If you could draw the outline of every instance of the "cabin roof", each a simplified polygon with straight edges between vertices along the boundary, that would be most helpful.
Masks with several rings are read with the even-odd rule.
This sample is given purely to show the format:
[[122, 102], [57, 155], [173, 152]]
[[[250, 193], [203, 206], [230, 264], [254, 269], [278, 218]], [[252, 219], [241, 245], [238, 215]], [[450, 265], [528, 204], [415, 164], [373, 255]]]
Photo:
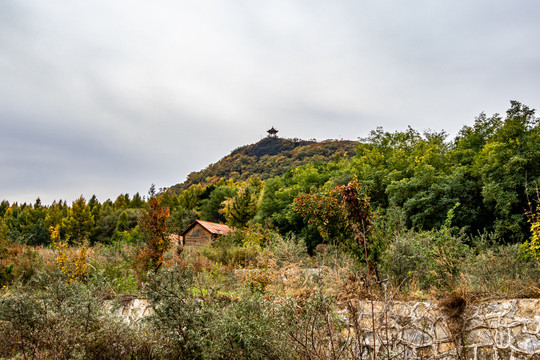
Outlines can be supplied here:
[[188, 232], [197, 224], [201, 225], [202, 227], [212, 234], [217, 235], [224, 235], [233, 230], [229, 226], [222, 224], [205, 221], [200, 220], [196, 220], [190, 225], [189, 225], [187, 229], [183, 231], [180, 235], [183, 236]]

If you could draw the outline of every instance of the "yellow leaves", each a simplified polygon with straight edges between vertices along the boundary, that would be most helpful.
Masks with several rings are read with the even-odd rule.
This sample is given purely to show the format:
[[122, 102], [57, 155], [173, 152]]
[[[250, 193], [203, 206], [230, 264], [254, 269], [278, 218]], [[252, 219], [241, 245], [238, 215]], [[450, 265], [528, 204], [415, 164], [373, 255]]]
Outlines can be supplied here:
[[529, 240], [522, 244], [522, 248], [533, 257], [536, 261], [540, 263], [540, 205], [538, 205], [535, 212], [530, 211], [527, 215], [528, 221], [529, 222], [532, 235]]
[[75, 280], [82, 281], [86, 279], [87, 269], [87, 261], [88, 241], [85, 239], [78, 244], [77, 250], [71, 249], [68, 244], [68, 239], [61, 239], [60, 232], [60, 226], [56, 224], [56, 227], [50, 227], [49, 230], [51, 233], [52, 245], [57, 254], [55, 261], [56, 262], [56, 266], [67, 278], [67, 285], [71, 284]]

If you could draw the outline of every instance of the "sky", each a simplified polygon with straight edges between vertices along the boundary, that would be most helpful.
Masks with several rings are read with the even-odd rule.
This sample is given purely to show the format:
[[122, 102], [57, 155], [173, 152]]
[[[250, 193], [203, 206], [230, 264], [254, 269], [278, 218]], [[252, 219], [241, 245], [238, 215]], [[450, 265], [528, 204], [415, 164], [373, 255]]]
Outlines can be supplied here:
[[82, 195], [88, 200], [94, 193], [101, 202], [125, 193], [145, 195], [152, 183], [161, 189], [184, 181], [190, 172], [204, 169], [236, 148], [259, 141], [273, 125], [283, 138], [322, 139], [360, 139], [379, 126], [390, 132], [407, 129], [446, 131], [451, 139], [464, 125], [471, 125], [480, 112], [504, 114], [514, 99], [534, 108], [540, 107], [540, 3], [536, 0], [408, 0], [151, 0], [69, 0], [2, 0], [0, 15], [0, 200], [33, 203], [38, 196], [44, 204], [61, 199], [70, 202]]

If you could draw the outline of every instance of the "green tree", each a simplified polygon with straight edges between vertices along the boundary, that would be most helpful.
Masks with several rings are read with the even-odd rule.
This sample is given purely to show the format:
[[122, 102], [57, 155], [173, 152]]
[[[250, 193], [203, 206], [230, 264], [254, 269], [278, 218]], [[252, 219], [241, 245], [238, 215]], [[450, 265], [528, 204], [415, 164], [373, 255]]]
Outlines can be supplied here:
[[116, 199], [114, 203], [114, 210], [118, 210], [127, 208], [129, 205], [129, 195], [127, 194], [120, 194]]
[[201, 219], [208, 221], [221, 223], [227, 221], [227, 220], [223, 213], [224, 203], [227, 199], [234, 197], [238, 190], [238, 186], [226, 185], [215, 187], [208, 197], [200, 202], [200, 213]]
[[245, 185], [239, 189], [235, 196], [228, 199], [223, 202], [223, 209], [221, 210], [227, 220], [227, 223], [231, 226], [240, 228], [246, 226], [249, 221], [254, 217], [257, 211], [258, 199], [258, 194], [254, 188], [248, 185]]
[[145, 204], [139, 193], [135, 193], [130, 203], [130, 207], [133, 208], [143, 208]]
[[477, 157], [474, 164], [481, 176], [483, 188], [482, 193], [485, 205], [492, 210], [494, 217], [494, 230], [498, 238], [508, 241], [520, 242], [528, 237], [529, 231], [524, 210], [527, 206], [527, 183], [539, 181], [540, 174], [540, 137], [538, 119], [534, 116], [535, 111], [516, 101], [512, 101], [503, 124], [486, 143]]
[[121, 233], [121, 232], [130, 230], [128, 215], [126, 211], [125, 210], [120, 213], [120, 214], [117, 221], [115, 231], [117, 233]]
[[91, 213], [90, 208], [87, 206], [85, 198], [82, 196], [72, 203], [72, 207], [68, 213], [68, 217], [63, 220], [63, 224], [66, 229], [66, 233], [70, 238], [71, 241], [78, 243], [82, 243], [84, 239], [89, 239], [94, 229], [94, 218]]

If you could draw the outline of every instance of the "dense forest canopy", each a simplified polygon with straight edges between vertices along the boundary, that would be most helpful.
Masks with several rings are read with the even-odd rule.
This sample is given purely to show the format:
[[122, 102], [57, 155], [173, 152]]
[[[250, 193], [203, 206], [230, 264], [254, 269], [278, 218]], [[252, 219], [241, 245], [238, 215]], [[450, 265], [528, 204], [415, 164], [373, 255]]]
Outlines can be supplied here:
[[[448, 139], [447, 133], [430, 131], [420, 132], [410, 127], [402, 131], [390, 132], [378, 127], [358, 142], [331, 140], [320, 142], [268, 137], [255, 144], [238, 148], [218, 162], [201, 171], [190, 174], [185, 182], [160, 192], [161, 201], [170, 208], [169, 230], [179, 232], [196, 218], [218, 222], [226, 222], [236, 227], [258, 224], [278, 230], [283, 234], [294, 233], [302, 237], [311, 248], [325, 240], [313, 225], [294, 208], [294, 199], [303, 194], [315, 194], [327, 192], [356, 178], [370, 199], [372, 207], [380, 218], [397, 212], [407, 227], [419, 230], [439, 229], [444, 223], [449, 211], [454, 208], [452, 225], [466, 235], [490, 232], [501, 242], [512, 243], [522, 242], [531, 236], [525, 213], [530, 207], [529, 202], [535, 200], [540, 171], [540, 127], [534, 110], [514, 100], [505, 116], [480, 114], [472, 126], [464, 126], [454, 139]], [[38, 200], [33, 204], [11, 204], [4, 200], [0, 205], [0, 236], [15, 242], [31, 244], [50, 244], [50, 227], [59, 226], [60, 234], [71, 239], [87, 238], [92, 242], [108, 243], [117, 239], [138, 239], [137, 220], [147, 200], [139, 195], [120, 194], [115, 201], [108, 200], [102, 203], [94, 196], [87, 201], [83, 196], [69, 205], [62, 201], [45, 206]]]

